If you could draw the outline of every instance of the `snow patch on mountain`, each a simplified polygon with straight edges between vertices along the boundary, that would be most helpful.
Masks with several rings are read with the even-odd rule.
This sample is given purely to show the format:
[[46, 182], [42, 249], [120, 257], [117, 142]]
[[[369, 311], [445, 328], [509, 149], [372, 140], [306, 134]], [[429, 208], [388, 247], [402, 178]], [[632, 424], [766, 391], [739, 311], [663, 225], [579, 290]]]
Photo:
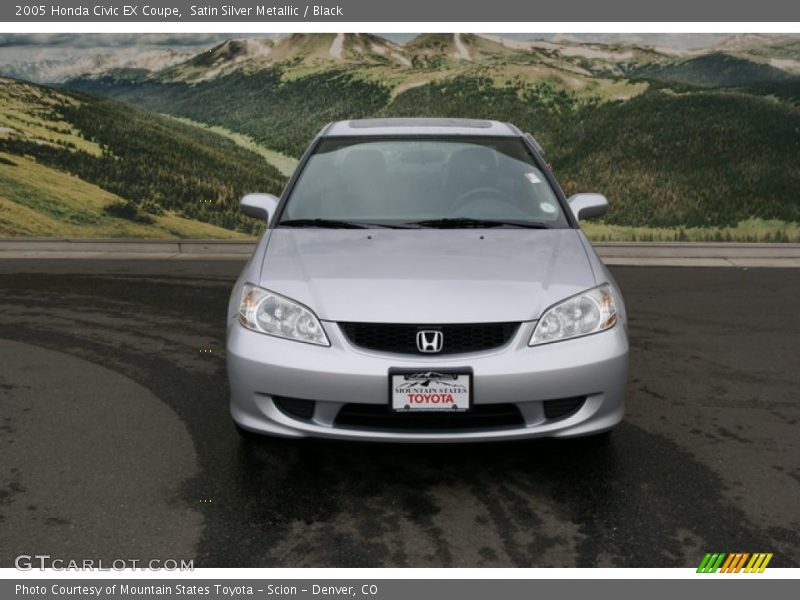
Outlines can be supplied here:
[[343, 45], [345, 37], [344, 33], [338, 33], [334, 39], [331, 45], [329, 50], [329, 54], [334, 58], [338, 60], [342, 60]]
[[542, 40], [522, 40], [512, 39], [497, 35], [489, 34], [475, 34], [479, 37], [499, 44], [507, 48], [517, 50], [531, 50], [536, 48], [545, 49], [557, 49], [561, 47], [558, 44]]
[[459, 33], [454, 33], [454, 40], [455, 50], [454, 57], [469, 61], [471, 59], [469, 51], [467, 47], [463, 42]]
[[149, 71], [157, 71], [170, 67], [186, 60], [193, 56], [196, 52], [187, 50], [160, 49], [140, 50], [113, 53], [109, 52], [100, 52], [83, 56], [69, 56], [62, 59], [53, 59], [41, 61], [23, 61], [0, 65], [0, 74], [30, 81], [44, 83], [61, 83], [70, 79], [82, 76], [96, 76], [115, 69], [143, 69]]
[[791, 59], [787, 59], [771, 58], [768, 63], [772, 66], [788, 72], [796, 74], [800, 74], [800, 61]]

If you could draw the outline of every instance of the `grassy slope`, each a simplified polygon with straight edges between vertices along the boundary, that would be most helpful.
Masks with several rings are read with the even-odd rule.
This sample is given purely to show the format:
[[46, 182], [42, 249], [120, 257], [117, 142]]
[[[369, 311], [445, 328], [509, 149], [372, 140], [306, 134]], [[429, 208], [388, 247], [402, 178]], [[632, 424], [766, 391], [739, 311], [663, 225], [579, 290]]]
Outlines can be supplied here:
[[122, 201], [119, 197], [81, 179], [37, 163], [31, 159], [0, 153], [0, 236], [43, 236], [85, 238], [96, 237], [163, 238], [243, 238], [244, 234], [188, 219], [169, 213], [153, 217], [153, 224], [141, 224], [106, 214], [105, 207]]
[[747, 219], [733, 226], [719, 227], [697, 227], [689, 228], [677, 227], [671, 228], [637, 227], [605, 224], [601, 222], [585, 222], [580, 225], [589, 238], [594, 241], [661, 241], [668, 242], [679, 241], [702, 242], [800, 242], [800, 223], [790, 223], [779, 220]]
[[251, 72], [233, 73], [193, 84], [172, 80], [86, 80], [75, 85], [217, 127], [230, 136], [246, 135], [242, 141], [272, 148], [296, 158], [312, 135], [328, 120], [375, 115], [471, 116], [509, 120], [536, 134], [545, 145], [566, 192], [595, 189], [608, 194], [613, 205], [600, 236], [679, 237], [699, 227], [712, 238], [792, 237], [800, 218], [800, 111], [798, 105], [800, 80], [770, 66], [723, 54], [672, 60], [659, 56], [642, 57], [640, 48], [625, 63], [614, 66], [601, 56], [629, 50], [599, 47], [567, 59], [547, 47], [509, 53], [484, 40], [461, 36], [476, 61], [463, 61], [452, 55], [452, 36], [422, 35], [412, 46], [418, 57], [414, 67], [387, 62], [335, 64], [325, 60], [331, 37], [297, 36], [293, 43], [316, 43], [308, 52], [318, 57]]
[[67, 92], [0, 77], [0, 141], [2, 184], [3, 234], [165, 237], [229, 237], [258, 231], [260, 224], [239, 214], [238, 199], [249, 191], [279, 192], [287, 178], [260, 155], [223, 136], [108, 99]]
[[244, 134], [234, 132], [220, 126], [212, 126], [186, 118], [180, 117], [173, 117], [169, 115], [163, 115], [178, 121], [196, 127], [204, 129], [225, 137], [231, 140], [239, 146], [251, 151], [263, 157], [268, 164], [273, 166], [281, 172], [287, 178], [292, 175], [299, 161], [294, 157], [288, 156], [259, 144], [249, 136]]
[[[16, 135], [51, 145], [67, 147], [98, 157], [103, 153], [100, 145], [82, 136], [80, 131], [72, 124], [53, 114], [60, 106], [67, 105], [77, 107], [81, 104], [75, 99], [67, 95], [52, 93], [45, 88], [33, 85], [22, 84], [14, 80], [0, 78], [0, 126], [13, 129]], [[5, 133], [4, 137], [8, 137], [12, 133]]]
[[[247, 238], [246, 234], [235, 232], [170, 214], [155, 217], [155, 224], [144, 225], [107, 215], [103, 208], [120, 200], [117, 196], [79, 179], [38, 164], [31, 160], [0, 153], [0, 236], [38, 236], [88, 238], [94, 237], [155, 238]], [[591, 239], [599, 241], [616, 240], [661, 241], [786, 241], [800, 242], [800, 226], [776, 221], [768, 222], [751, 220], [737, 227], [714, 229], [705, 228], [675, 229], [616, 226], [584, 222], [584, 229]], [[8, 165], [6, 161], [13, 161], [16, 166]]]

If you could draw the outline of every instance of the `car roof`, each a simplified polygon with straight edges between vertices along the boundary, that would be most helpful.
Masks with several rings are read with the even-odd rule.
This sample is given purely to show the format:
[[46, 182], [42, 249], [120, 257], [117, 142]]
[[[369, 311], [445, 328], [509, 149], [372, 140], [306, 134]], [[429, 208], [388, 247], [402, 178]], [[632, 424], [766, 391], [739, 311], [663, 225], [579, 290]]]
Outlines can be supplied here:
[[497, 121], [474, 119], [450, 118], [376, 118], [340, 121], [329, 124], [321, 133], [322, 137], [351, 136], [432, 135], [447, 135], [496, 136], [517, 137], [523, 134], [513, 125]]

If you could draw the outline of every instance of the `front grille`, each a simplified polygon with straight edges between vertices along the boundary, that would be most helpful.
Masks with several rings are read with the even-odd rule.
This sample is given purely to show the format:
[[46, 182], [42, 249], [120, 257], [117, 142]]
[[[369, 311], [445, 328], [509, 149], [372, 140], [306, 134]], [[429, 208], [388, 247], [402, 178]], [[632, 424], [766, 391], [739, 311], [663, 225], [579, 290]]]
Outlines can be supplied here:
[[312, 400], [299, 399], [276, 396], [272, 397], [274, 403], [279, 410], [286, 415], [294, 418], [307, 420], [313, 417], [315, 406], [315, 402]]
[[568, 398], [544, 401], [544, 411], [547, 419], [553, 419], [564, 418], [577, 412], [583, 405], [585, 401], [585, 397], [575, 397], [573, 398]]
[[518, 408], [513, 404], [475, 405], [469, 412], [449, 413], [398, 413], [391, 411], [387, 405], [373, 405], [352, 403], [342, 406], [334, 422], [336, 427], [368, 428], [373, 429], [411, 431], [415, 430], [436, 431], [452, 431], [491, 428], [511, 428], [524, 426], [525, 422]]
[[417, 347], [417, 332], [421, 330], [432, 330], [442, 332], [443, 339], [441, 351], [437, 355], [473, 352], [489, 350], [503, 346], [511, 340], [519, 327], [519, 323], [487, 323], [434, 325], [357, 323], [339, 323], [340, 328], [352, 344], [366, 349], [384, 352], [424, 355]]

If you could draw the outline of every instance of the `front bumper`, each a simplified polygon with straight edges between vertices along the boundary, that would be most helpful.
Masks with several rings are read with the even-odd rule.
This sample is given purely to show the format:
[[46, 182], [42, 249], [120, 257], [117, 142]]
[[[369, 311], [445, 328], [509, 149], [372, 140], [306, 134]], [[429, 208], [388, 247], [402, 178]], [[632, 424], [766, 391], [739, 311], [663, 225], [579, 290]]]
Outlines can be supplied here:
[[[227, 366], [230, 389], [230, 412], [235, 422], [246, 430], [283, 437], [310, 437], [399, 442], [451, 442], [504, 440], [543, 437], [576, 437], [609, 431], [623, 419], [628, 363], [628, 341], [623, 326], [618, 324], [608, 331], [576, 339], [533, 347], [527, 346], [535, 323], [523, 323], [512, 340], [503, 347], [486, 352], [435, 357], [394, 354], [370, 351], [351, 345], [335, 323], [323, 322], [331, 347], [325, 347], [285, 340], [247, 330], [236, 321], [229, 326], [227, 345]], [[335, 420], [344, 404], [388, 405], [388, 375], [391, 367], [429, 370], [466, 367], [473, 371], [473, 405], [512, 404], [518, 408], [523, 420], [516, 426], [436, 430], [340, 425]], [[315, 401], [310, 418], [297, 418], [279, 409], [272, 397]], [[583, 398], [583, 402], [575, 412], [558, 418], [547, 418], [543, 402], [566, 398]]]

